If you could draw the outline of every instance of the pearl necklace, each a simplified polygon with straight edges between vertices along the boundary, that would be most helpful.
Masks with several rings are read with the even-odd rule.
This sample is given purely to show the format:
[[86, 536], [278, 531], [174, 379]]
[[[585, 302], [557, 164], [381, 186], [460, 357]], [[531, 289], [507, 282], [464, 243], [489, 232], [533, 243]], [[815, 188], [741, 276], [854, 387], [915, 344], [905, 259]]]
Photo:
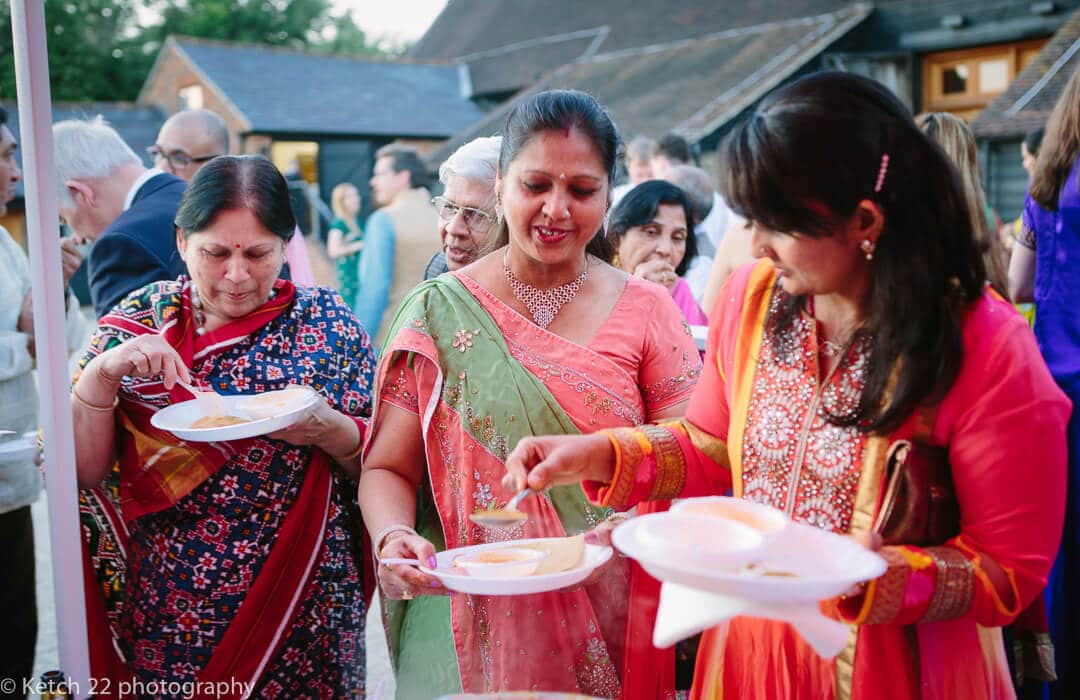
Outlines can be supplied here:
[[578, 277], [568, 283], [545, 290], [541, 290], [522, 281], [515, 276], [508, 265], [507, 253], [503, 261], [505, 275], [515, 297], [529, 310], [534, 322], [540, 327], [546, 329], [564, 305], [574, 299], [581, 286], [588, 278], [588, 256], [586, 256], [585, 267]]

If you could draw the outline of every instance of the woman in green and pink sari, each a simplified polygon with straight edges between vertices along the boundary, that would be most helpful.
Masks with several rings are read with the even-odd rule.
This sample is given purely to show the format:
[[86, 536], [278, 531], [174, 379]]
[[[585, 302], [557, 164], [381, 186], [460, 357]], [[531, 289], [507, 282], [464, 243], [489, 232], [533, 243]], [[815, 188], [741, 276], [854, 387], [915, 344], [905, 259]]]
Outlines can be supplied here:
[[[554, 489], [521, 504], [529, 520], [507, 533], [484, 530], [467, 520], [473, 510], [500, 507], [512, 495], [501, 487], [504, 458], [522, 437], [550, 432], [574, 434], [682, 415], [700, 370], [699, 353], [666, 289], [634, 278], [608, 265], [600, 231], [606, 212], [618, 136], [614, 126], [595, 100], [579, 92], [556, 91], [538, 95], [511, 112], [504, 133], [497, 185], [508, 244], [467, 267], [419, 286], [398, 310], [377, 375], [375, 425], [366, 445], [360, 488], [361, 508], [378, 557], [431, 558], [437, 549], [464, 547], [496, 539], [562, 536], [601, 526], [612, 511], [588, 506], [579, 487]], [[630, 566], [624, 559], [606, 567], [585, 586], [573, 590], [509, 597], [446, 595], [436, 580], [409, 566], [378, 567], [378, 576], [388, 602], [385, 619], [397, 673], [399, 698], [429, 698], [443, 693], [524, 690], [571, 691], [612, 698], [620, 694]]]

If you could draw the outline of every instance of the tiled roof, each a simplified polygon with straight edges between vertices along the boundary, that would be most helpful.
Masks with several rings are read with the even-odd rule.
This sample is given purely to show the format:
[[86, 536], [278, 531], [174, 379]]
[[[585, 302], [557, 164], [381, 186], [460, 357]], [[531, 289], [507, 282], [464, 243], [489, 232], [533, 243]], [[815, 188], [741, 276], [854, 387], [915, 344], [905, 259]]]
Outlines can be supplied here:
[[694, 142], [705, 138], [813, 60], [831, 44], [870, 15], [871, 6], [859, 4], [837, 12], [734, 29], [696, 38], [601, 54], [559, 68], [458, 135], [429, 156], [429, 164], [441, 161], [461, 144], [475, 137], [498, 133], [511, 107], [522, 99], [546, 88], [576, 88], [591, 93], [609, 110], [625, 139], [640, 134], [656, 137], [673, 130]]
[[[53, 106], [53, 121], [57, 122], [68, 119], [84, 119], [102, 115], [132, 149], [149, 165], [146, 149], [154, 144], [159, 130], [166, 117], [160, 110], [154, 107], [136, 106], [129, 103], [108, 102], [104, 103], [88, 102], [84, 103], [58, 103]], [[20, 131], [18, 108], [14, 101], [0, 101], [0, 105], [8, 111], [8, 126], [17, 140], [21, 142], [25, 138]], [[23, 196], [21, 180], [17, 188], [17, 196]]]
[[444, 138], [482, 117], [484, 112], [464, 95], [458, 65], [366, 59], [340, 56], [310, 54], [276, 48], [177, 38], [174, 45], [226, 96], [249, 121], [254, 132], [320, 135], [371, 135]]
[[611, 53], [649, 45], [662, 44], [753, 25], [823, 14], [849, 6], [850, 0], [665, 0], [508, 0], [499, 3], [488, 0], [451, 0], [430, 28], [411, 50], [409, 56], [428, 59], [437, 58], [466, 62], [471, 69], [473, 94], [482, 95], [511, 91], [529, 86], [541, 75], [567, 63], [584, 60], [599, 52]]
[[973, 120], [971, 126], [977, 137], [984, 138], [1007, 138], [1019, 136], [1044, 125], [1067, 82], [1080, 65], [1080, 9], [1072, 14], [1051, 39], [1017, 76], [1007, 90], [999, 96]]

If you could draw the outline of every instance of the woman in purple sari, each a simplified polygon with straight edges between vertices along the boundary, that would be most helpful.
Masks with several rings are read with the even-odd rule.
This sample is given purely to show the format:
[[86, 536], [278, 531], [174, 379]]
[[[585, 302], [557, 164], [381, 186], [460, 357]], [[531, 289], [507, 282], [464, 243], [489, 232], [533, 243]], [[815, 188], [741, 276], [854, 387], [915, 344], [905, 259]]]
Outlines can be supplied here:
[[1034, 329], [1039, 346], [1054, 379], [1073, 402], [1074, 409], [1069, 426], [1069, 473], [1064, 530], [1059, 555], [1047, 586], [1050, 631], [1056, 653], [1057, 682], [1051, 686], [1051, 698], [1080, 698], [1080, 640], [1076, 637], [1080, 622], [1080, 504], [1076, 488], [1080, 475], [1080, 420], [1076, 410], [1080, 397], [1080, 310], [1075, 291], [1080, 288], [1080, 127], [1080, 69], [1074, 73], [1050, 117], [1034, 171], [1022, 221], [1022, 229], [1013, 248], [1008, 279], [1014, 302], [1035, 301], [1037, 310]]

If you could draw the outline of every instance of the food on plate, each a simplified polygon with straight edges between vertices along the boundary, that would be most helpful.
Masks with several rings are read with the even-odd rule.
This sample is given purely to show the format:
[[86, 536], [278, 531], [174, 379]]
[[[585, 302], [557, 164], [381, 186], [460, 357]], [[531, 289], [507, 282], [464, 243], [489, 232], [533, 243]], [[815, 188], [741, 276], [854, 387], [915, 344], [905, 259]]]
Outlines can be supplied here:
[[585, 547], [584, 534], [574, 536], [555, 538], [548, 538], [541, 541], [527, 543], [520, 546], [545, 552], [547, 556], [542, 560], [537, 568], [533, 573], [537, 575], [556, 573], [570, 570], [579, 567], [584, 559]]
[[487, 549], [456, 557], [453, 561], [454, 566], [465, 571], [468, 575], [492, 578], [507, 578], [528, 576], [533, 574], [543, 559], [547, 556], [545, 552], [518, 546]]
[[314, 392], [306, 387], [291, 387], [286, 389], [268, 392], [244, 399], [238, 406], [239, 410], [249, 415], [254, 419], [268, 418], [278, 416], [293, 410], [306, 403], [314, 396]]
[[787, 517], [780, 511], [772, 507], [741, 499], [728, 497], [711, 497], [699, 499], [690, 499], [677, 505], [673, 510], [677, 512], [734, 520], [765, 534], [777, 533], [787, 525]]
[[211, 416], [204, 416], [193, 422], [189, 427], [195, 429], [214, 428], [218, 428], [242, 424], [250, 422], [250, 420], [245, 418], [229, 415], [215, 415]]

